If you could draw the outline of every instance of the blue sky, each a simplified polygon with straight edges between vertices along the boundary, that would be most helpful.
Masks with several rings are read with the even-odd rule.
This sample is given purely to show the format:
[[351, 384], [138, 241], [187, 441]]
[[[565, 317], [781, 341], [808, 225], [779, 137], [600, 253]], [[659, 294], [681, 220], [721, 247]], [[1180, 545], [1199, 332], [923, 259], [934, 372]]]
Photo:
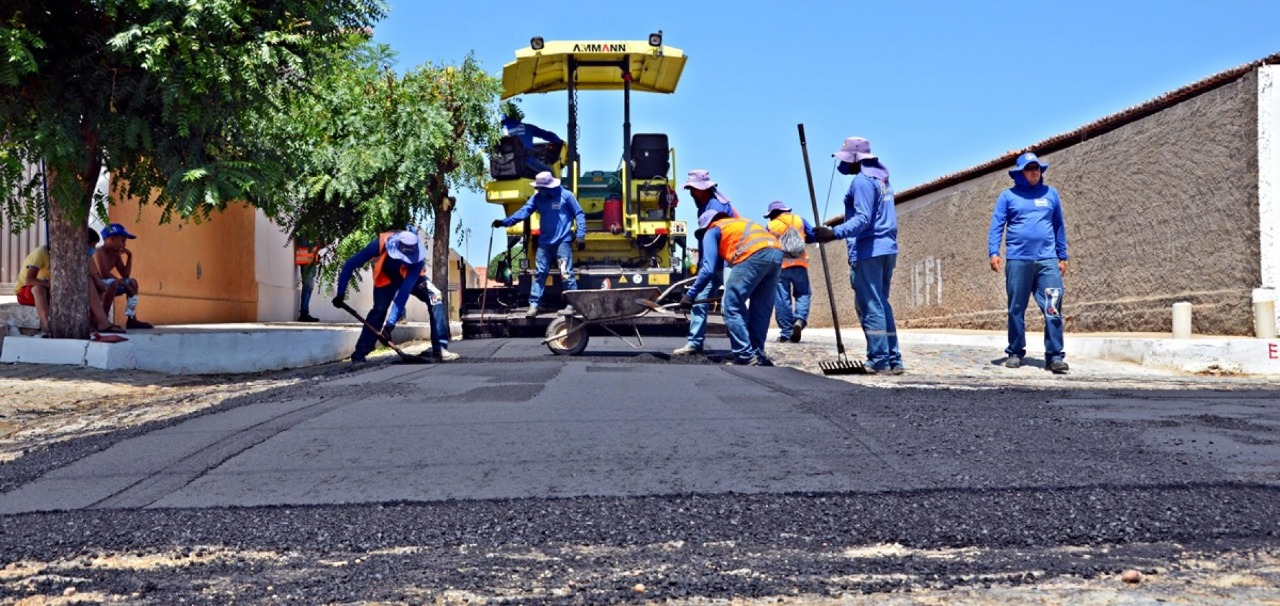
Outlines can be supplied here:
[[[782, 199], [813, 220], [795, 124], [805, 123], [819, 206], [825, 207], [832, 171], [830, 155], [848, 135], [866, 136], [890, 170], [895, 189], [902, 190], [1032, 144], [1234, 66], [1280, 52], [1280, 1], [1043, 1], [1034, 3], [933, 1], [752, 3], [748, 2], [550, 2], [391, 0], [390, 16], [375, 28], [375, 40], [393, 47], [403, 70], [425, 62], [457, 63], [470, 51], [495, 75], [533, 35], [550, 40], [639, 40], [661, 28], [667, 45], [679, 48], [690, 57], [675, 95], [633, 95], [632, 132], [666, 132], [676, 150], [680, 180], [689, 169], [706, 167], [743, 214], [759, 216], [771, 200]], [[615, 170], [622, 155], [621, 94], [585, 91], [580, 98], [581, 152], [586, 170]], [[475, 264], [484, 264], [490, 222], [503, 212], [477, 192], [459, 192], [459, 220], [472, 230], [469, 245], [455, 244]], [[567, 119], [564, 93], [525, 96], [521, 105], [529, 121], [564, 135]], [[836, 175], [828, 214], [837, 214], [848, 179]], [[693, 202], [682, 195], [679, 218], [693, 222]]]

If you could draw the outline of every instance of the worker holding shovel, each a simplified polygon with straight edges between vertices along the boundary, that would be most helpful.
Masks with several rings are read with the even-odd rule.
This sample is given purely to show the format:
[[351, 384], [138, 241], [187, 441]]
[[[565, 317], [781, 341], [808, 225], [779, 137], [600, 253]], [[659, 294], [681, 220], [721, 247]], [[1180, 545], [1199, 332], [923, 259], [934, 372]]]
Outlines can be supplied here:
[[890, 287], [898, 253], [896, 212], [888, 170], [870, 150], [869, 140], [859, 137], [849, 137], [834, 155], [839, 161], [838, 172], [854, 177], [844, 199], [845, 221], [835, 227], [819, 226], [814, 229], [816, 241], [825, 242], [840, 239], [850, 240], [848, 247], [852, 286], [855, 292], [855, 304], [867, 343], [866, 372], [900, 374], [905, 371], [900, 352], [894, 316], [890, 301]]
[[[396, 230], [382, 233], [360, 251], [345, 261], [338, 279], [337, 292], [332, 300], [333, 305], [340, 309], [347, 309], [345, 302], [347, 285], [355, 271], [372, 261], [374, 286], [372, 307], [364, 319], [364, 327], [350, 359], [354, 365], [362, 365], [380, 337], [389, 342], [389, 335], [394, 326], [394, 321], [386, 325], [388, 310], [394, 304], [397, 309], [404, 309], [408, 299], [417, 284], [425, 264], [425, 251], [417, 235], [410, 231]], [[381, 334], [377, 333], [375, 327], [381, 327]]]

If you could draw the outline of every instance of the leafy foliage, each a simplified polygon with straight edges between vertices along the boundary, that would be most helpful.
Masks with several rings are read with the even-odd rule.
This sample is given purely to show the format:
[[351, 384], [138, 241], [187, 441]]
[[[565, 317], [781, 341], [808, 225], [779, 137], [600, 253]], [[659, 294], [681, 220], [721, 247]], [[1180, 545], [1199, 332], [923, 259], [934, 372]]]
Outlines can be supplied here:
[[[55, 220], [84, 224], [94, 188], [102, 167], [111, 171], [121, 192], [162, 207], [166, 222], [175, 214], [198, 221], [236, 199], [262, 203], [269, 215], [278, 212], [262, 189], [283, 179], [284, 166], [277, 155], [253, 156], [253, 118], [263, 108], [281, 102], [311, 74], [323, 72], [329, 49], [351, 44], [353, 35], [385, 16], [382, 0], [203, 0], [196, 2], [145, 0], [6, 0], [0, 39], [0, 187], [18, 193], [3, 204], [6, 216], [28, 222], [41, 215], [45, 200], [35, 179], [24, 179], [18, 167], [46, 161]], [[60, 257], [58, 251], [80, 250], [79, 243], [53, 241], [54, 302], [63, 300], [58, 291], [83, 281], [72, 277], [85, 270], [83, 255]], [[84, 336], [85, 328], [53, 322], [55, 336]], [[52, 231], [69, 239], [75, 230], [60, 229]], [[85, 318], [83, 310], [66, 317]]]

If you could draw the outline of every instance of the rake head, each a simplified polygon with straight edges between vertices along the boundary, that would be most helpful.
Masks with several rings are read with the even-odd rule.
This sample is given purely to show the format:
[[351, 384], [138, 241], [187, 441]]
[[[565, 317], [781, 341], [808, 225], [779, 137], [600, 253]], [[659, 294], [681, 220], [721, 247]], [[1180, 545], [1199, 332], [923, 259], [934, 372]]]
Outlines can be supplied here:
[[848, 375], [869, 374], [863, 362], [859, 361], [850, 361], [842, 355], [836, 361], [830, 362], [820, 362], [819, 367], [824, 375]]

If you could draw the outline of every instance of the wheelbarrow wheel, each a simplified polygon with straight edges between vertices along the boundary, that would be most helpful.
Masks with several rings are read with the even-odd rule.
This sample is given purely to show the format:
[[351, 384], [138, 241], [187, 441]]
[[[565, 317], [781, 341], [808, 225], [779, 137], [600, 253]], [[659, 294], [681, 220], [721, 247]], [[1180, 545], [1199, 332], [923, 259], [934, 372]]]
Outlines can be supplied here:
[[[572, 316], [557, 316], [548, 326], [545, 338], [550, 339], [546, 344], [555, 355], [577, 355], [584, 351], [589, 341], [589, 336], [585, 328], [577, 330], [583, 323], [582, 319]], [[558, 338], [552, 337], [563, 334]]]

